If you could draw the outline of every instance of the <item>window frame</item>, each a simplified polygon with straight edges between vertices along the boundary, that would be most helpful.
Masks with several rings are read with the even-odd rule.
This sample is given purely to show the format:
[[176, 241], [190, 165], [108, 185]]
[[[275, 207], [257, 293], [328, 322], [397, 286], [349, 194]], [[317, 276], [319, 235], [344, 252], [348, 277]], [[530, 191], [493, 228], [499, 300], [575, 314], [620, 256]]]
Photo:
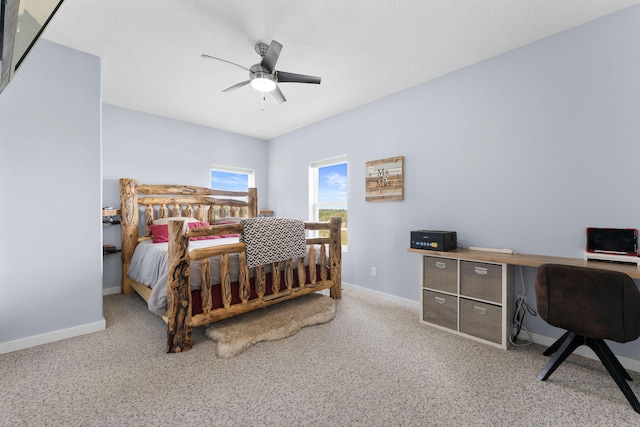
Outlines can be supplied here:
[[[255, 170], [253, 169], [222, 165], [211, 165], [209, 173], [209, 184], [210, 188], [220, 190], [231, 190], [227, 188], [216, 188], [212, 187], [211, 179], [212, 177], [213, 171], [247, 175], [248, 179], [248, 188], [255, 187]], [[230, 191], [235, 191], [234, 189]], [[241, 189], [237, 191], [242, 191]]]
[[[338, 206], [344, 205], [344, 208], [348, 216], [348, 207], [349, 201], [348, 186], [347, 184], [346, 198], [346, 202], [338, 202], [334, 201], [324, 202], [319, 202], [319, 169], [325, 167], [341, 164], [346, 164], [347, 172], [347, 181], [349, 174], [349, 164], [347, 154], [338, 156], [322, 160], [310, 162], [309, 165], [309, 215], [310, 221], [319, 221], [319, 210], [323, 205]], [[347, 245], [343, 244], [341, 249], [346, 252], [347, 250]], [[312, 235], [317, 236], [318, 232], [316, 231], [311, 233]], [[348, 234], [348, 228], [342, 229]]]

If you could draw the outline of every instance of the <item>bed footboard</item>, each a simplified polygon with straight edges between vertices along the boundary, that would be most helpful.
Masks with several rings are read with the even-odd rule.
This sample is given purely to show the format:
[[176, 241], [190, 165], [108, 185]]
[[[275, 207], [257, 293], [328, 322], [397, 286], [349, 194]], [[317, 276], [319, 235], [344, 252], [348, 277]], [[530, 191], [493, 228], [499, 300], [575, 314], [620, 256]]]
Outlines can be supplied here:
[[[285, 260], [272, 264], [272, 293], [265, 296], [265, 266], [255, 267], [255, 288], [259, 297], [249, 300], [249, 270], [246, 263], [246, 248], [243, 242], [189, 251], [189, 240], [193, 237], [202, 237], [208, 235], [242, 231], [242, 224], [224, 225], [187, 229], [185, 220], [169, 221], [169, 277], [167, 292], [168, 303], [166, 316], [168, 325], [167, 352], [180, 352], [189, 350], [192, 346], [191, 332], [192, 326], [199, 326], [239, 315], [283, 301], [328, 288], [333, 299], [341, 298], [341, 218], [331, 218], [330, 222], [315, 222], [305, 223], [305, 230], [327, 230], [330, 237], [320, 237], [308, 238], [309, 251], [308, 276], [305, 271], [303, 258], [297, 260], [297, 286], [294, 287], [294, 260]], [[190, 260], [203, 260], [203, 271], [206, 271], [207, 259], [214, 256], [221, 256], [220, 268], [222, 300], [224, 307], [215, 309], [208, 308], [206, 302], [210, 293], [207, 283], [203, 280], [202, 294], [204, 313], [192, 317], [191, 310], [192, 306], [189, 273]], [[241, 303], [231, 305], [231, 289], [228, 256], [238, 252], [240, 261], [240, 280], [239, 284]], [[316, 275], [315, 256], [316, 245], [320, 247], [320, 272]], [[280, 289], [280, 274], [284, 275], [285, 289]], [[326, 246], [329, 252], [327, 257]]]

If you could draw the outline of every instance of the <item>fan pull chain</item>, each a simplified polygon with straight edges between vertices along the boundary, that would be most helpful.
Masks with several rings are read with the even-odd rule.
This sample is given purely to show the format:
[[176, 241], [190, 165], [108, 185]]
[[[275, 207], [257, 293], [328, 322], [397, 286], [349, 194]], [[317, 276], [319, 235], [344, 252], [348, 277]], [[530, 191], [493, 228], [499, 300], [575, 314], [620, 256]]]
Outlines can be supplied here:
[[264, 104], [266, 97], [265, 98], [265, 93], [263, 92], [261, 92], [261, 110], [264, 111]]

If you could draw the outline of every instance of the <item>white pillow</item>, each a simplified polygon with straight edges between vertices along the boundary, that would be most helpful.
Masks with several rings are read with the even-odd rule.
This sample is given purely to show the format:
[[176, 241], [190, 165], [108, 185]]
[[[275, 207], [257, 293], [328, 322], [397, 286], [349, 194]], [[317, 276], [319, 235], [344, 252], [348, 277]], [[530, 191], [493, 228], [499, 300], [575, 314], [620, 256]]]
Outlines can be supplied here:
[[153, 222], [154, 225], [167, 225], [169, 221], [174, 220], [184, 220], [188, 223], [193, 222], [200, 222], [198, 219], [189, 217], [167, 217], [163, 218], [155, 219]]

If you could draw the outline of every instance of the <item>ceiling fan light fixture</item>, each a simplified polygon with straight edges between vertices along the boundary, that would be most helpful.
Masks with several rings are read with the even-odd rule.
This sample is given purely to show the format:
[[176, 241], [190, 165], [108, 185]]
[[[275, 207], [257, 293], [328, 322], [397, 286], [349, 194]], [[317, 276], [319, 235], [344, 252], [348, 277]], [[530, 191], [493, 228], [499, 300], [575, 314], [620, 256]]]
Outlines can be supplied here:
[[[205, 54], [200, 55], [203, 57], [225, 62], [243, 69], [249, 72], [249, 79], [226, 88], [221, 92], [229, 92], [245, 86], [250, 83], [253, 88], [263, 93], [270, 92], [279, 103], [286, 102], [286, 99], [278, 86], [279, 83], [301, 83], [320, 84], [321, 78], [314, 76], [278, 71], [275, 67], [283, 47], [279, 42], [272, 40], [271, 44], [258, 43], [254, 46], [256, 51], [260, 56], [262, 61], [248, 68], [230, 61]], [[264, 103], [264, 95], [261, 97]]]
[[273, 91], [276, 87], [276, 82], [274, 77], [272, 74], [263, 72], [254, 72], [251, 77], [251, 86], [255, 89], [262, 92], [269, 92]]

